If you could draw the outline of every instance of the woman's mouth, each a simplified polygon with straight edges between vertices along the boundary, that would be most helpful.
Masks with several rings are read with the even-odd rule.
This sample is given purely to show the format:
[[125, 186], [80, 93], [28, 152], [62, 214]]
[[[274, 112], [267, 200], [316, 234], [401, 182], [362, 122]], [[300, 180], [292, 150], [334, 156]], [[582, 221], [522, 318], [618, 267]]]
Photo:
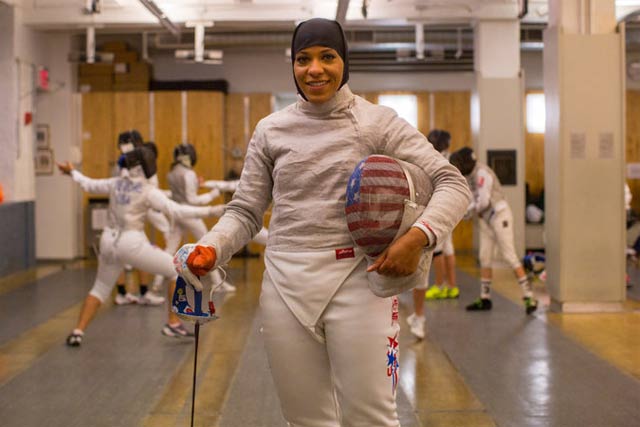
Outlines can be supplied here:
[[328, 84], [330, 82], [327, 80], [323, 80], [321, 81], [316, 81], [306, 82], [307, 86], [309, 86], [314, 89], [319, 88], [321, 88]]

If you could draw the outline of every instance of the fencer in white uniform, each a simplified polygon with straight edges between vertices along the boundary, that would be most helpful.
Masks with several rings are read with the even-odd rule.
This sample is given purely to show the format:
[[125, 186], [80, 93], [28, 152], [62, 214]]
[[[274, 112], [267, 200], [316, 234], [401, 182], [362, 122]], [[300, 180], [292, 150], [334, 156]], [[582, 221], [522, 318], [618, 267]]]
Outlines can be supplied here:
[[468, 215], [477, 215], [479, 227], [479, 258], [481, 269], [481, 297], [467, 307], [468, 311], [480, 311], [491, 310], [492, 306], [491, 293], [492, 269], [494, 251], [497, 247], [501, 255], [511, 267], [522, 289], [525, 312], [531, 315], [537, 308], [537, 300], [534, 298], [530, 282], [521, 262], [515, 251], [514, 242], [513, 215], [511, 209], [504, 196], [499, 179], [491, 168], [476, 159], [475, 154], [471, 148], [465, 147], [451, 154], [450, 160], [464, 175], [473, 194], [473, 200], [468, 209]]
[[[88, 193], [109, 194], [108, 223], [101, 236], [97, 275], [94, 284], [85, 301], [76, 327], [66, 340], [69, 346], [79, 346], [84, 335], [84, 331], [100, 306], [110, 294], [119, 274], [126, 265], [155, 274], [162, 274], [165, 278], [173, 280], [176, 276], [171, 255], [150, 244], [144, 231], [144, 224], [147, 211], [151, 208], [158, 210], [172, 218], [182, 218], [220, 216], [224, 211], [224, 206], [202, 207], [182, 206], [168, 199], [166, 195], [148, 182], [148, 178], [155, 174], [155, 156], [145, 147], [138, 147], [124, 155], [123, 174], [118, 177], [103, 179], [91, 179], [76, 171], [70, 163], [59, 164], [60, 171], [70, 175]], [[180, 320], [169, 310], [169, 321], [165, 327], [173, 325], [172, 336], [188, 335], [184, 329], [177, 326]], [[170, 286], [170, 296], [174, 287]]]
[[[181, 143], [174, 148], [173, 155], [174, 160], [167, 178], [172, 200], [179, 204], [188, 206], [205, 205], [210, 203], [221, 194], [219, 190], [215, 188], [206, 193], [198, 194], [199, 180], [193, 168], [197, 161], [197, 154], [194, 146], [187, 143]], [[207, 227], [201, 218], [174, 218], [173, 226], [166, 240], [165, 251], [170, 254], [174, 254], [180, 245], [182, 240], [190, 232], [196, 240], [201, 238], [207, 233]], [[216, 271], [215, 280], [224, 291], [233, 292], [237, 289]], [[160, 288], [162, 281], [162, 276], [156, 276], [153, 285], [154, 291]]]
[[[459, 297], [459, 289], [456, 285], [455, 264], [455, 253], [453, 243], [452, 232], [443, 239], [438, 242], [433, 255], [433, 266], [435, 278], [435, 284], [428, 288], [428, 280], [416, 287], [413, 292], [414, 312], [406, 318], [411, 332], [419, 340], [424, 339], [425, 331], [424, 300], [437, 299], [454, 299]], [[440, 129], [432, 129], [427, 136], [427, 139], [444, 158], [448, 160], [450, 155], [449, 151], [451, 136], [448, 131]]]
[[345, 215], [346, 189], [351, 173], [360, 161], [371, 154], [383, 154], [418, 165], [432, 180], [434, 190], [431, 201], [417, 222], [382, 254], [369, 269], [385, 276], [407, 276], [415, 271], [425, 248], [433, 249], [438, 240], [447, 235], [463, 215], [470, 198], [469, 189], [460, 173], [425, 141], [425, 137], [389, 108], [372, 104], [351, 92], [348, 86], [348, 62], [346, 41], [340, 25], [336, 21], [313, 19], [299, 24], [294, 33], [292, 45], [293, 72], [300, 97], [296, 103], [259, 121], [249, 145], [238, 188], [223, 217], [197, 244], [180, 249], [191, 252], [185, 263], [192, 274], [199, 276], [224, 263], [260, 230], [265, 210], [273, 203], [265, 261], [266, 267], [260, 299], [264, 337], [269, 363], [285, 418], [291, 427], [399, 427], [394, 394], [398, 383], [398, 301], [396, 297], [379, 298], [370, 290], [367, 275], [367, 263], [361, 250], [354, 246]]
[[[125, 265], [125, 273], [120, 275], [117, 282], [118, 292], [115, 298], [115, 303], [119, 305], [133, 304], [152, 305], [159, 305], [163, 303], [165, 298], [160, 295], [161, 287], [163, 276], [159, 276], [157, 288], [151, 291], [146, 290], [149, 283], [149, 273], [141, 271], [139, 272], [140, 288], [140, 294], [139, 296], [126, 291], [126, 274], [131, 274], [133, 270], [130, 265]], [[158, 154], [157, 148], [153, 142], [149, 142], [145, 143], [141, 134], [134, 129], [129, 131], [121, 132], [118, 138], [118, 145], [121, 155], [130, 152], [136, 147], [144, 146], [152, 151], [156, 159]], [[166, 241], [167, 241], [171, 227], [169, 222], [162, 212], [152, 208], [147, 211], [147, 219], [152, 226], [161, 233]], [[157, 174], [155, 174], [148, 179], [149, 183], [159, 189], [159, 184]], [[123, 168], [117, 164], [113, 175], [118, 176], [123, 172]]]

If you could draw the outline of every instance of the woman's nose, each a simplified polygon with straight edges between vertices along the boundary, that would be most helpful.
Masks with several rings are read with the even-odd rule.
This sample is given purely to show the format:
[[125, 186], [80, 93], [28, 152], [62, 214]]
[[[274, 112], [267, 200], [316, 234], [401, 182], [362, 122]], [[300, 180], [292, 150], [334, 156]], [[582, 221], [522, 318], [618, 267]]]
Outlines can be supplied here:
[[322, 64], [321, 64], [320, 60], [316, 59], [313, 59], [310, 64], [308, 72], [311, 74], [318, 74], [323, 72]]

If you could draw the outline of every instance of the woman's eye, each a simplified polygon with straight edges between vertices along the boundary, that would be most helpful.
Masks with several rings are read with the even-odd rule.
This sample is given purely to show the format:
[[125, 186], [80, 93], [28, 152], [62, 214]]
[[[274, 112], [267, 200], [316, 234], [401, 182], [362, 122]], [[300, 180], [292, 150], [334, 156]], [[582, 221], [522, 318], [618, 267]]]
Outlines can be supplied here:
[[296, 58], [296, 62], [299, 64], [304, 64], [308, 62], [308, 57], [301, 56]]
[[334, 54], [324, 54], [322, 58], [326, 61], [331, 61], [336, 58]]

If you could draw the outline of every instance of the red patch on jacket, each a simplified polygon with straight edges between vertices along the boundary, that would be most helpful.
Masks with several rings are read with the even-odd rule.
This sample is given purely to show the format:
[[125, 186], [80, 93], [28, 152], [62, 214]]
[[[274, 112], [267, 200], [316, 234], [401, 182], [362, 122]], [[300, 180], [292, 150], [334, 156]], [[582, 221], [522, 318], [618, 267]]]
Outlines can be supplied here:
[[345, 248], [337, 249], [335, 250], [336, 256], [336, 260], [338, 260], [348, 258], [354, 258], [355, 256], [354, 247], [349, 247], [351, 248]]

